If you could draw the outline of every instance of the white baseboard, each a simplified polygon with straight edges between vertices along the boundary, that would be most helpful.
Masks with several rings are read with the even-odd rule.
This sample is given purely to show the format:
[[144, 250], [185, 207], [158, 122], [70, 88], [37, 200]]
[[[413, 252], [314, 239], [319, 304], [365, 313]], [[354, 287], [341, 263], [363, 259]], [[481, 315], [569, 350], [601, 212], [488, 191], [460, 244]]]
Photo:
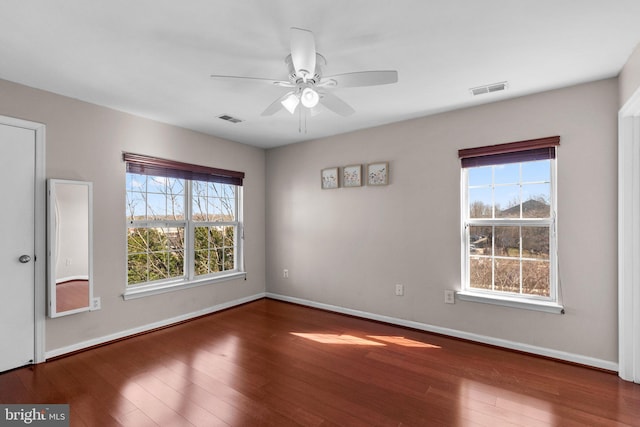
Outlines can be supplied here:
[[582, 355], [501, 339], [432, 325], [361, 311], [317, 302], [303, 299], [266, 292], [266, 298], [284, 301], [363, 318], [435, 333], [519, 351], [552, 358], [611, 371], [618, 372], [618, 364], [613, 362]]
[[198, 317], [264, 298], [266, 296], [265, 292], [223, 303], [197, 311], [171, 318], [123, 331], [89, 340], [68, 346], [55, 349], [45, 352], [45, 360], [51, 358], [81, 350], [140, 333], [146, 332], [158, 328], [167, 326]]

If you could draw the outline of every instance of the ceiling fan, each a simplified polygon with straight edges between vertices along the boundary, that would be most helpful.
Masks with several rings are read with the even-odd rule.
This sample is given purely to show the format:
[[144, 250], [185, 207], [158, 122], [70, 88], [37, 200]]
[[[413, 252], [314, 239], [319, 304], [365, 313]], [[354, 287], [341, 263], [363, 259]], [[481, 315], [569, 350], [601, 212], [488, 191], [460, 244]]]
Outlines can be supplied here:
[[291, 52], [284, 60], [288, 68], [288, 81], [264, 78], [220, 75], [211, 75], [211, 78], [256, 80], [291, 89], [277, 99], [262, 112], [261, 116], [270, 116], [284, 108], [293, 115], [297, 110], [302, 112], [302, 108], [307, 109], [311, 115], [318, 114], [320, 105], [342, 116], [349, 116], [356, 110], [330, 91], [336, 88], [369, 86], [389, 84], [398, 82], [397, 70], [368, 71], [354, 72], [327, 76], [323, 75], [326, 59], [316, 51], [314, 34], [308, 30], [292, 27], [291, 32], [290, 48]]

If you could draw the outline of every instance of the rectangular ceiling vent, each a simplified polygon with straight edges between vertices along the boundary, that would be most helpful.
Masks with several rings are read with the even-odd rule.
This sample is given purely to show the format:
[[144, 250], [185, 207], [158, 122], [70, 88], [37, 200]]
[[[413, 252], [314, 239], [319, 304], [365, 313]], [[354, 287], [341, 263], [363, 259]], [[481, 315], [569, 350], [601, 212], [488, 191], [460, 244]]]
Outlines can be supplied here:
[[506, 82], [502, 82], [498, 83], [495, 83], [487, 85], [471, 88], [470, 91], [473, 96], [495, 92], [506, 90], [508, 86]]
[[224, 114], [217, 117], [221, 119], [232, 123], [239, 123], [243, 121], [242, 119], [236, 118], [232, 116], [225, 114]]

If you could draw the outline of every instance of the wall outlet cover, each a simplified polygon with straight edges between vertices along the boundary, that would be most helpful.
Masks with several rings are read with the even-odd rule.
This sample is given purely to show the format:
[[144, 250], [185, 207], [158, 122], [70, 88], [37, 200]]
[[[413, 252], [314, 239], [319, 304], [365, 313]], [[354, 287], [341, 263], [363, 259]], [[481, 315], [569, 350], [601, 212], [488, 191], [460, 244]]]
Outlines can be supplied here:
[[444, 302], [448, 304], [454, 304], [455, 302], [455, 292], [452, 290], [445, 290], [444, 293]]

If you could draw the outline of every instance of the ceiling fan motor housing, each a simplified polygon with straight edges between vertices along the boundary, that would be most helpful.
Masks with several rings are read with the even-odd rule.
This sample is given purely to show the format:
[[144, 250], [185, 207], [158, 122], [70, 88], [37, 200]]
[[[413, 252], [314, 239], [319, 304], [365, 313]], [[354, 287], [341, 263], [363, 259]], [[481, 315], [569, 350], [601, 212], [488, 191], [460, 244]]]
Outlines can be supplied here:
[[[318, 84], [321, 80], [324, 69], [326, 65], [326, 60], [324, 56], [316, 52], [316, 64], [314, 72], [312, 78], [307, 77], [306, 82], [313, 85]], [[288, 68], [288, 77], [292, 84], [296, 84], [303, 83], [305, 79], [301, 76], [298, 76], [293, 64], [291, 54], [290, 54], [285, 58], [285, 62]]]

